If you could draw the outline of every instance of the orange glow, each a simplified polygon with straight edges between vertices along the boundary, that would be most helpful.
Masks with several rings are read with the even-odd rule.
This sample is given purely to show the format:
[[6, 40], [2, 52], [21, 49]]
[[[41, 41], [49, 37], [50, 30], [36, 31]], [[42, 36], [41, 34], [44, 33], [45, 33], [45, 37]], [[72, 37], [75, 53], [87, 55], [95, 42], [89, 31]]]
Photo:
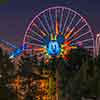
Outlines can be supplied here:
[[65, 46], [64, 49], [69, 50], [77, 48], [76, 46]]
[[65, 46], [70, 44], [72, 41], [70, 41], [72, 40], [68, 41], [64, 43], [65, 45]]
[[72, 33], [74, 29], [73, 27], [70, 31], [71, 32], [66, 33], [65, 38], [65, 39], [69, 38], [69, 37]]
[[36, 48], [38, 49], [34, 49], [34, 51], [45, 51], [45, 48]]
[[16, 79], [17, 80], [15, 80], [12, 82], [18, 90], [19, 89], [20, 89], [21, 84], [22, 80], [21, 82], [19, 74]]
[[57, 36], [59, 32], [59, 25], [57, 19], [56, 21], [56, 32]]
[[43, 96], [43, 100], [48, 100], [48, 96]]
[[44, 62], [47, 64], [49, 64], [49, 60], [48, 59]]
[[40, 81], [41, 83], [40, 87], [43, 88], [45, 87], [45, 82], [42, 80]]
[[65, 50], [64, 55], [67, 55], [69, 53], [66, 51]]
[[42, 90], [45, 86], [46, 81], [44, 80], [40, 80], [40, 88], [42, 88]]

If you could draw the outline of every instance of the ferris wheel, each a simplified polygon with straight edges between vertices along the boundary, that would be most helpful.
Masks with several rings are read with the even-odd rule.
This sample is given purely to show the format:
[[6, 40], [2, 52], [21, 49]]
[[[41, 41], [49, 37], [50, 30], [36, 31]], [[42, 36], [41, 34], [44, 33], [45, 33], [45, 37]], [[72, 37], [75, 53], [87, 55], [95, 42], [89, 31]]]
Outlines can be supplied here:
[[62, 55], [63, 56], [67, 54], [72, 49], [74, 49], [78, 47], [78, 46], [84, 48], [93, 53], [94, 53], [94, 37], [91, 29], [89, 25], [85, 19], [80, 14], [73, 10], [69, 8], [65, 7], [58, 6], [56, 7], [52, 7], [45, 10], [41, 12], [36, 16], [33, 19], [30, 23], [25, 33], [23, 43], [23, 50], [34, 50], [38, 55], [39, 53], [43, 54], [43, 56], [48, 58], [49, 57]]

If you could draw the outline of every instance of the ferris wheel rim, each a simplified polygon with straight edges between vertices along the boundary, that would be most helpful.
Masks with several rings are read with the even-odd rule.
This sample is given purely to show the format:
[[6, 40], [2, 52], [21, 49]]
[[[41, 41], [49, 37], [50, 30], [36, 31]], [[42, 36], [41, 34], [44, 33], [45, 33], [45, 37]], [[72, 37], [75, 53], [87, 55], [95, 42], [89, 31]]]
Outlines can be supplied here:
[[34, 17], [33, 18], [28, 25], [28, 26], [25, 32], [23, 42], [23, 51], [24, 49], [25, 39], [27, 35], [28, 31], [30, 28], [30, 27], [35, 20], [37, 18], [42, 14], [49, 10], [56, 9], [63, 9], [68, 10], [74, 13], [80, 17], [81, 19], [82, 17], [82, 20], [86, 23], [88, 27], [91, 32], [91, 35], [93, 39], [93, 54], [95, 57], [95, 48], [94, 35], [90, 26], [86, 19], [79, 13], [71, 8], [70, 8], [63, 6], [53, 6], [55, 7], [50, 7], [44, 10], [43, 10], [40, 12]]

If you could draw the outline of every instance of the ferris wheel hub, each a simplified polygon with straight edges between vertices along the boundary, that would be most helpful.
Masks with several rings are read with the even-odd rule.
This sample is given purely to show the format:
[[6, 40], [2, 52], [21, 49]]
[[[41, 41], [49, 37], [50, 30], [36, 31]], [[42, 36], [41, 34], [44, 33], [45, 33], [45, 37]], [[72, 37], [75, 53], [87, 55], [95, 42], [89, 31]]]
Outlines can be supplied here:
[[52, 56], [56, 56], [60, 54], [61, 50], [61, 47], [59, 43], [55, 40], [52, 40], [48, 43], [47, 48], [47, 53]]

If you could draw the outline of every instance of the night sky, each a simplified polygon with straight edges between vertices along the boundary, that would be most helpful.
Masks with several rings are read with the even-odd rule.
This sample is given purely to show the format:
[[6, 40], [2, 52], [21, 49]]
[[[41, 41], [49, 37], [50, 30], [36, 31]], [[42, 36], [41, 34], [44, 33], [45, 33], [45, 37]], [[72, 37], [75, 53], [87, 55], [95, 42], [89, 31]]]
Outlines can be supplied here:
[[86, 18], [86, 19], [90, 25], [94, 33], [95, 34], [99, 32], [100, 32], [100, 0], [0, 0], [0, 38], [4, 39], [16, 45], [20, 46], [23, 39], [24, 35], [24, 34], [28, 25], [35, 15], [36, 15], [43, 10], [49, 7], [58, 6], [64, 6], [69, 7], [73, 9], [79, 13]]

